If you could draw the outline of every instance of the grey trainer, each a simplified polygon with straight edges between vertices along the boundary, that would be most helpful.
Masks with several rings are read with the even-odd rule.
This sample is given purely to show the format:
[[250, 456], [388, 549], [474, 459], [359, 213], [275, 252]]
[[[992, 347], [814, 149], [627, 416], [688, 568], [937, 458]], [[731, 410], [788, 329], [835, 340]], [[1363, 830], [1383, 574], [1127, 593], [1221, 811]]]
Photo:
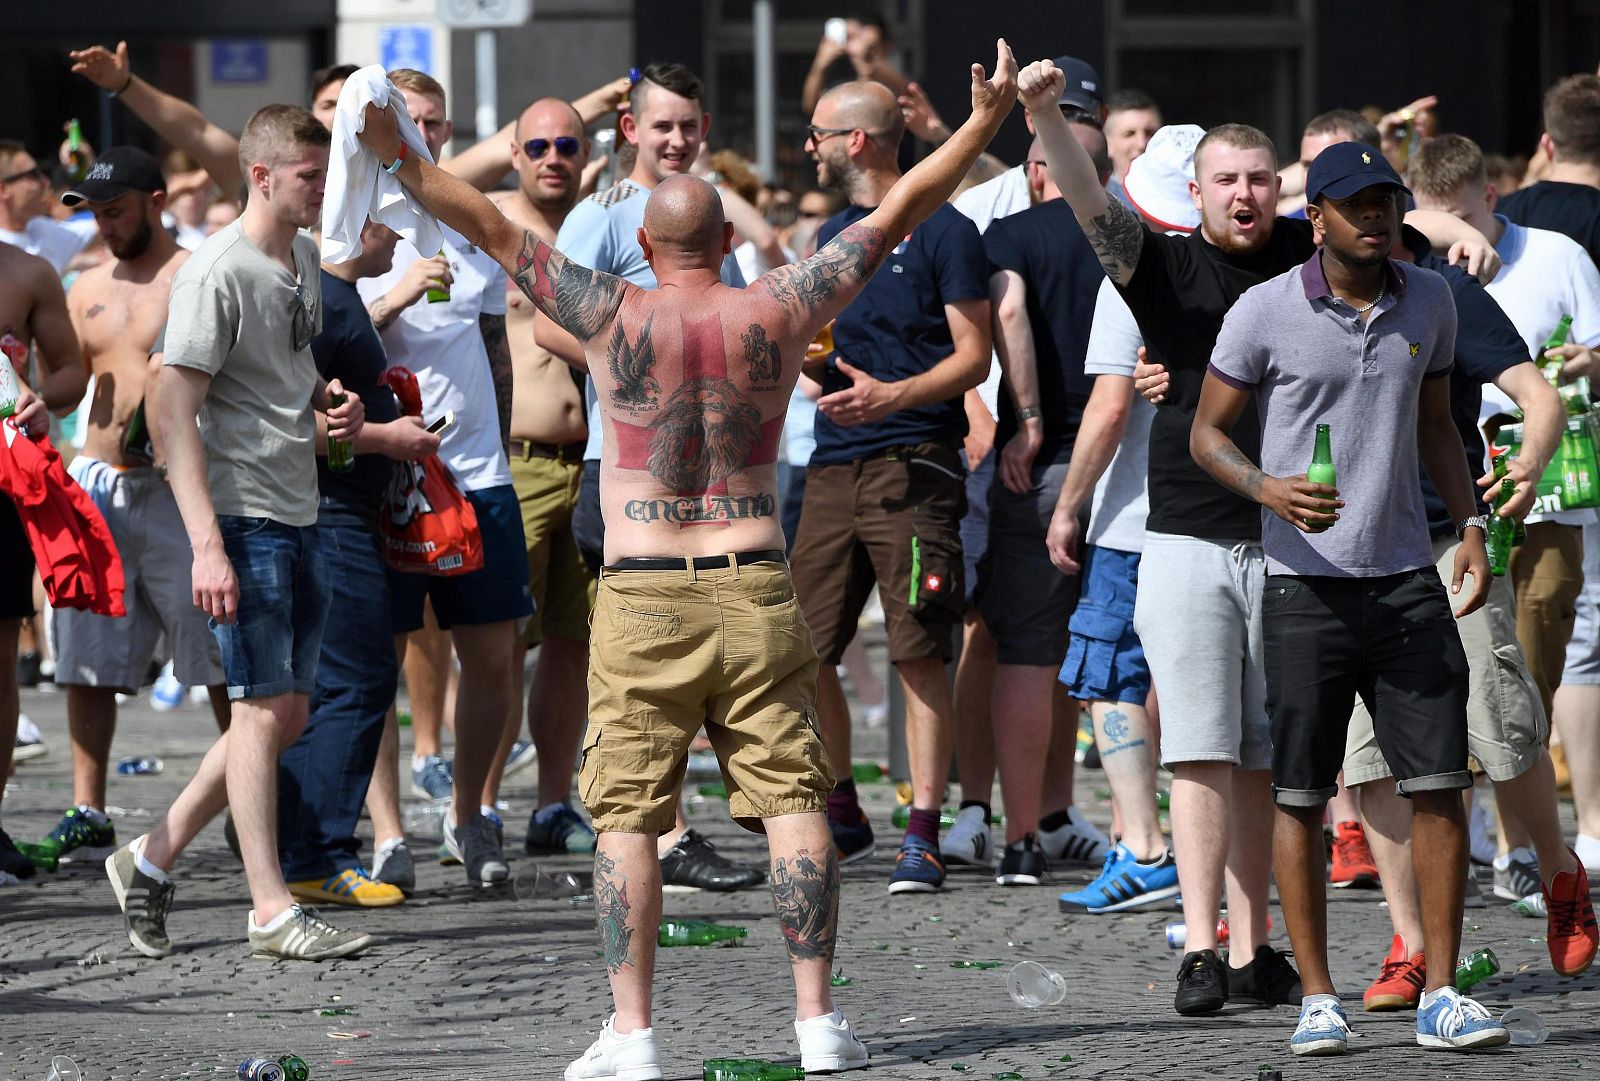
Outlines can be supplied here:
[[384, 851], [378, 852], [374, 858], [374, 864], [371, 877], [377, 881], [392, 885], [409, 894], [416, 889], [416, 880], [413, 859], [407, 846], [403, 841]]
[[255, 957], [319, 961], [349, 956], [358, 953], [372, 943], [372, 936], [362, 932], [336, 929], [321, 918], [316, 909], [297, 904], [292, 907], [290, 917], [272, 932], [258, 929], [252, 911], [247, 920], [248, 939]]
[[495, 825], [480, 813], [453, 827], [447, 814], [443, 821], [443, 849], [465, 866], [468, 880], [471, 884], [487, 886], [505, 882], [509, 877], [509, 868], [504, 858], [501, 844]]
[[166, 931], [166, 922], [176, 888], [170, 880], [163, 882], [144, 873], [138, 868], [133, 849], [145, 839], [141, 837], [118, 849], [105, 859], [105, 868], [123, 914], [130, 944], [140, 953], [151, 958], [163, 958], [171, 954], [171, 944]]

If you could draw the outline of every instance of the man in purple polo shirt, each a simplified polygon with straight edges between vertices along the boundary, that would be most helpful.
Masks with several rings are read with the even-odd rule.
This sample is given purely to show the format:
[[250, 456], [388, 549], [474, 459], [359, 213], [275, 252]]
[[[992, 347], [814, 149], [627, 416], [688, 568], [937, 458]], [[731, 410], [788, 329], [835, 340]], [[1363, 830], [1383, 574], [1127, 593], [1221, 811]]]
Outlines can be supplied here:
[[[1263, 539], [1268, 571], [1263, 602], [1264, 650], [1276, 804], [1273, 865], [1305, 996], [1291, 1049], [1296, 1055], [1344, 1052], [1349, 1028], [1328, 973], [1322, 818], [1342, 761], [1349, 714], [1358, 693], [1374, 718], [1375, 734], [1402, 794], [1412, 799], [1415, 870], [1422, 898], [1425, 954], [1454, 958], [1459, 946], [1467, 826], [1458, 790], [1468, 787], [1466, 713], [1468, 666], [1433, 557], [1417, 469], [1418, 452], [1462, 537], [1450, 591], [1466, 595], [1458, 617], [1481, 606], [1489, 585], [1484, 526], [1448, 407], [1457, 317], [1449, 288], [1436, 273], [1388, 260], [1400, 227], [1402, 182], [1377, 149], [1354, 141], [1328, 147], [1312, 164], [1307, 177], [1308, 214], [1322, 246], [1305, 264], [1247, 291], [1227, 315], [1215, 347], [1191, 433], [1191, 455], [1217, 482], [1263, 505]], [[1416, 1022], [1419, 1045], [1457, 1049], [1505, 1044], [1509, 1033], [1483, 1007], [1457, 993], [1448, 964], [1431, 970]], [[1305, 476], [1319, 422], [1331, 425], [1338, 486], [1310, 483]], [[1235, 446], [1229, 433], [1253, 397], [1261, 425], [1260, 469]]]

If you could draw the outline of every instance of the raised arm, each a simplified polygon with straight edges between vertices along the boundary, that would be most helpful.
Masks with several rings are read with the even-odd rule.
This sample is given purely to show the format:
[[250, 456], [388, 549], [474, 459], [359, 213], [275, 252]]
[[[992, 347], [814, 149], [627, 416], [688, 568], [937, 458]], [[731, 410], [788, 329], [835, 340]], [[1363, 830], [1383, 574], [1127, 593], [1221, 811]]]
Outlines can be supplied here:
[[108, 91], [172, 145], [188, 153], [230, 197], [236, 195], [244, 180], [238, 160], [239, 143], [235, 137], [211, 122], [192, 104], [158, 89], [130, 72], [126, 41], [119, 41], [115, 54], [98, 45], [69, 53], [73, 71]]
[[972, 65], [972, 113], [951, 138], [899, 179], [872, 213], [843, 230], [809, 259], [773, 271], [759, 278], [759, 284], [787, 309], [795, 324], [795, 332], [811, 336], [851, 302], [881, 264], [889, 249], [889, 238], [903, 238], [945, 202], [1007, 116], [1016, 97], [1016, 63], [1004, 39], [998, 39], [995, 75], [987, 80], [981, 65]]
[[1058, 104], [1065, 85], [1065, 75], [1049, 59], [1030, 64], [1018, 76], [1020, 96], [1033, 119], [1052, 178], [1100, 259], [1106, 275], [1118, 284], [1126, 284], [1132, 277], [1142, 251], [1144, 228], [1136, 214], [1115, 198], [1111, 198], [1100, 184], [1098, 171], [1088, 153], [1071, 132]]
[[[622, 279], [574, 264], [537, 236], [507, 219], [486, 196], [466, 182], [408, 152], [396, 175], [420, 205], [498, 261], [538, 309], [583, 343], [596, 335], [611, 320], [621, 302], [625, 286]], [[360, 141], [383, 162], [393, 162], [402, 147], [394, 112], [367, 105]]]

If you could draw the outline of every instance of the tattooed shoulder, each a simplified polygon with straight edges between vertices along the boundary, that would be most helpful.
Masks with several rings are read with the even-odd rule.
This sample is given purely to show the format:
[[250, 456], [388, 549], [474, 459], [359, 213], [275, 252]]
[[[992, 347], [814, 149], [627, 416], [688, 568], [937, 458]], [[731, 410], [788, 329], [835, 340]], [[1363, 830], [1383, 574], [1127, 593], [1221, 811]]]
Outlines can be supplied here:
[[777, 342], [768, 339], [765, 327], [759, 323], [751, 323], [741, 337], [747, 369], [748, 379], [754, 389], [770, 389], [777, 386], [781, 373], [781, 356]]
[[653, 315], [646, 318], [633, 343], [629, 342], [622, 321], [617, 321], [607, 348], [608, 369], [617, 385], [611, 400], [620, 407], [636, 412], [655, 405], [660, 387], [654, 376], [656, 357], [651, 334]]

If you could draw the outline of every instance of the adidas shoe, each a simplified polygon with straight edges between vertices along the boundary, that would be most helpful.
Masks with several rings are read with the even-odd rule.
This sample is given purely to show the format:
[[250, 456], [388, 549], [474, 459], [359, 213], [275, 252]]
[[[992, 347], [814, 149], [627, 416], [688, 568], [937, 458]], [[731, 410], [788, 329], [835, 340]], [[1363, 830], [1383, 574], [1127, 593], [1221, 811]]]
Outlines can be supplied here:
[[141, 837], [117, 850], [105, 860], [106, 871], [123, 914], [130, 944], [143, 955], [152, 958], [163, 958], [171, 953], [171, 944], [166, 931], [166, 922], [175, 891], [170, 880], [159, 880], [139, 870], [134, 852], [134, 845], [141, 845], [145, 838]]
[[1106, 854], [1100, 875], [1081, 890], [1059, 895], [1058, 906], [1062, 912], [1084, 911], [1095, 914], [1121, 911], [1163, 901], [1177, 896], [1180, 890], [1175, 858], [1169, 848], [1155, 861], [1141, 863], [1125, 845], [1119, 843]]
[[1525, 847], [1520, 847], [1494, 859], [1494, 896], [1512, 902], [1543, 892], [1537, 859], [1533, 851]]
[[355, 907], [389, 907], [403, 903], [405, 899], [404, 893], [397, 886], [378, 881], [358, 868], [343, 870], [325, 880], [315, 879], [287, 883], [291, 894], [299, 901], [318, 902]]
[[1303, 1005], [1297, 1027], [1289, 1043], [1293, 1054], [1301, 1056], [1321, 1056], [1343, 1054], [1347, 1051], [1349, 1032], [1348, 1020], [1339, 1002], [1330, 996]]
[[1426, 967], [1424, 954], [1410, 955], [1403, 936], [1395, 934], [1388, 954], [1382, 964], [1379, 977], [1363, 993], [1364, 1010], [1371, 1012], [1392, 1011], [1417, 1008], [1426, 983]]
[[254, 956], [274, 959], [321, 961], [354, 955], [372, 944], [372, 936], [361, 932], [338, 930], [322, 919], [315, 909], [296, 904], [290, 908], [288, 918], [272, 930], [263, 930], [256, 924], [253, 909], [247, 918], [247, 935]]
[[1029, 833], [1021, 840], [1008, 845], [1003, 852], [999, 872], [995, 881], [1002, 886], [1039, 886], [1047, 872], [1046, 861], [1034, 834]]
[[989, 867], [992, 862], [992, 836], [985, 809], [980, 805], [969, 805], [958, 812], [952, 825], [942, 838], [939, 846], [941, 855], [947, 864]]
[[1111, 841], [1074, 806], [1070, 806], [1065, 810], [1066, 822], [1055, 828], [1048, 828], [1041, 822], [1038, 832], [1038, 838], [1045, 855], [1053, 861], [1072, 862], [1092, 865], [1102, 862], [1111, 846]]
[[715, 846], [696, 830], [687, 828], [681, 839], [660, 859], [663, 892], [693, 892], [697, 890], [729, 892], [761, 886], [766, 880], [765, 872], [757, 869], [738, 866], [715, 850]]
[[1425, 1001], [1419, 1006], [1416, 1029], [1416, 1040], [1419, 1045], [1432, 1048], [1459, 1049], [1502, 1046], [1511, 1041], [1507, 1028], [1476, 1001], [1460, 994], [1454, 987], [1446, 987], [1425, 996]]
[[453, 793], [453, 774], [451, 764], [438, 755], [429, 755], [419, 764], [414, 764], [412, 771], [412, 791], [418, 798], [429, 799], [437, 801], [451, 798]]

